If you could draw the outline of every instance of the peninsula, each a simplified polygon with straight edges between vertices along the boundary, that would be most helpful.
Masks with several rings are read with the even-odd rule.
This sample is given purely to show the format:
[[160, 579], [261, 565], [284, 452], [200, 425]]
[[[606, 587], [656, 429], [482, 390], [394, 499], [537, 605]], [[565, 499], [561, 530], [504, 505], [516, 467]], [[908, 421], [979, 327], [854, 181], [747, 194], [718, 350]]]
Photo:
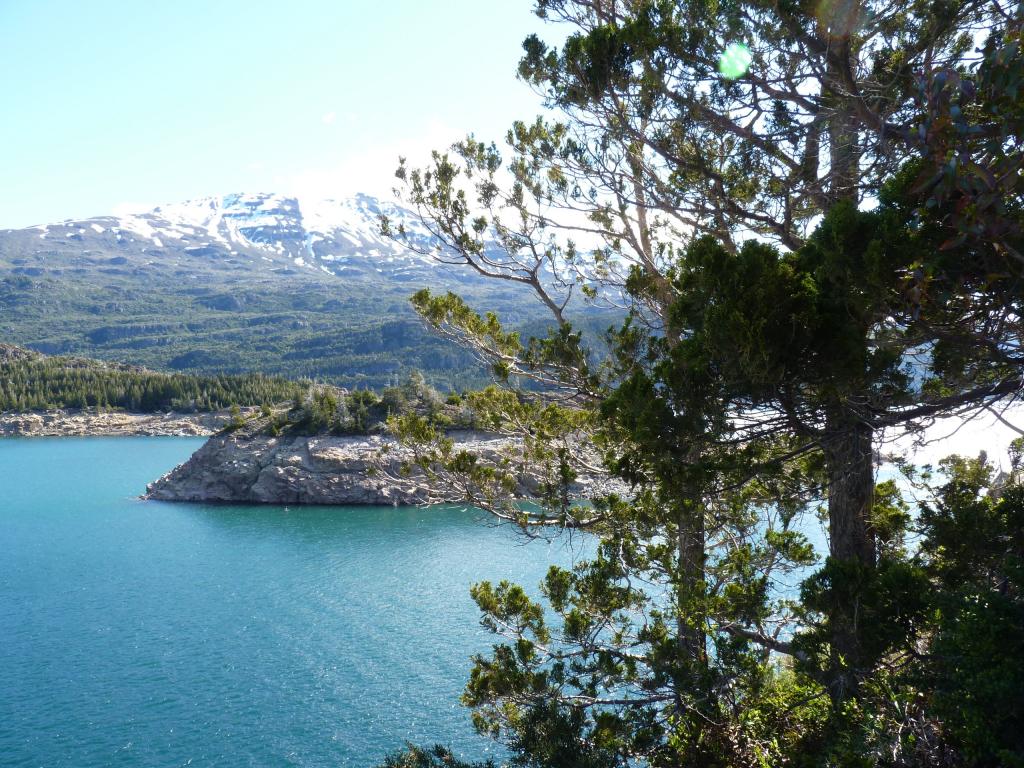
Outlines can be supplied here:
[[[437, 500], [458, 501], [462, 500], [434, 486], [422, 471], [414, 469], [400, 482], [395, 481], [412, 455], [387, 436], [282, 435], [250, 434], [242, 430], [226, 431], [212, 437], [189, 460], [148, 486], [145, 498], [165, 501], [329, 505], [415, 505]], [[495, 458], [510, 447], [511, 438], [469, 430], [457, 430], [448, 434], [458, 448], [473, 452], [484, 459]], [[586, 476], [578, 479], [571, 490], [574, 496], [583, 497], [601, 492], [605, 478]], [[537, 496], [535, 485], [525, 473], [513, 495], [524, 498]]]

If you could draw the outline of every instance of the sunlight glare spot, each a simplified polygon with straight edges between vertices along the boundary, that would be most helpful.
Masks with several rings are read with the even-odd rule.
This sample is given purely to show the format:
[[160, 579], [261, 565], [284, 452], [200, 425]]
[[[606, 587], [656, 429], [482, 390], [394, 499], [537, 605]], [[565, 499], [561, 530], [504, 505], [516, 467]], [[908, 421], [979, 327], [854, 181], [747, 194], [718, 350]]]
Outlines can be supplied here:
[[737, 79], [746, 74], [752, 61], [752, 55], [748, 47], [742, 43], [729, 43], [719, 60], [719, 72], [725, 78], [731, 80]]

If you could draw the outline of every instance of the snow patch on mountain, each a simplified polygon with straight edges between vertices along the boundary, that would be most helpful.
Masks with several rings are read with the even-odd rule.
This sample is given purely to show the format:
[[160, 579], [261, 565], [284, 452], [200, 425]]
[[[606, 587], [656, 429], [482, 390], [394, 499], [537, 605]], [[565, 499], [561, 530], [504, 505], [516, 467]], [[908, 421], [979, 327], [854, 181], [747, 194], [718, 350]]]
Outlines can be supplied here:
[[316, 199], [264, 193], [237, 193], [157, 206], [148, 212], [131, 212], [116, 218], [113, 231], [123, 230], [149, 240], [156, 246], [189, 244], [187, 250], [195, 255], [222, 250], [234, 256], [240, 253], [273, 262], [286, 262], [289, 268], [336, 274], [361, 264], [365, 270], [378, 271], [383, 264], [404, 274], [409, 268], [439, 268], [431, 256], [414, 252], [380, 234], [380, 216], [385, 215], [397, 225], [402, 225], [418, 251], [432, 251], [435, 241], [428, 229], [413, 212], [396, 204], [362, 194], [342, 199]]
[[[235, 193], [149, 207], [122, 207], [113, 215], [50, 223], [7, 233], [7, 238], [28, 254], [33, 263], [18, 264], [18, 269], [61, 274], [61, 270], [100, 267], [113, 275], [138, 277], [158, 270], [186, 281], [193, 271], [242, 279], [246, 270], [257, 280], [286, 275], [324, 280], [327, 275], [342, 277], [346, 283], [396, 281], [404, 287], [477, 285], [484, 279], [473, 271], [438, 262], [435, 257], [438, 241], [415, 212], [395, 202], [360, 194], [346, 198], [324, 199], [272, 193]], [[386, 216], [395, 229], [402, 228], [412, 249], [381, 234], [381, 216]]]

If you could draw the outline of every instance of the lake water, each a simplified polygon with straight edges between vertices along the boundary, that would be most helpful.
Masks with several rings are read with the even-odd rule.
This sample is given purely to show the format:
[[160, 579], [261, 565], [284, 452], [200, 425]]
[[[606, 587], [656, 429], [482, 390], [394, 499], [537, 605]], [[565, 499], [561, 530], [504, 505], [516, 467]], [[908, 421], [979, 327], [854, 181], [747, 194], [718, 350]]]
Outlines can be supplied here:
[[7, 766], [370, 766], [405, 743], [446, 743], [471, 759], [493, 754], [496, 746], [473, 733], [467, 711], [457, 703], [474, 653], [488, 649], [493, 638], [478, 626], [478, 612], [467, 593], [472, 581], [507, 578], [533, 587], [551, 562], [569, 563], [576, 556], [570, 543], [524, 542], [512, 530], [492, 526], [477, 513], [454, 509], [321, 508], [178, 505], [137, 500], [146, 483], [185, 459], [202, 440], [170, 438], [0, 439], [0, 764]]

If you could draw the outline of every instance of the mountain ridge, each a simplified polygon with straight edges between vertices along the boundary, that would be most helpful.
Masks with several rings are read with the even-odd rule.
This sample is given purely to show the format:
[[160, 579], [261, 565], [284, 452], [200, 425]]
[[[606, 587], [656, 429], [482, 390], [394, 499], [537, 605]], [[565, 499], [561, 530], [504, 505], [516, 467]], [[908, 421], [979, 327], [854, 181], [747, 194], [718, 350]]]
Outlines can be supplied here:
[[177, 203], [164, 203], [149, 210], [39, 224], [27, 228], [1, 230], [7, 236], [34, 230], [40, 240], [33, 252], [45, 253], [53, 243], [81, 242], [83, 251], [103, 243], [106, 247], [137, 245], [140, 251], [159, 256], [169, 249], [181, 248], [191, 255], [233, 257], [258, 256], [277, 270], [303, 269], [338, 275], [359, 265], [385, 271], [381, 264], [391, 265], [389, 271], [399, 274], [412, 268], [444, 269], [433, 259], [402, 246], [380, 234], [379, 218], [383, 214], [403, 225], [417, 251], [431, 249], [434, 240], [414, 212], [395, 203], [363, 194], [342, 198], [313, 198], [266, 192], [248, 192], [204, 197]]
[[[542, 334], [551, 319], [528, 287], [481, 277], [472, 270], [445, 265], [418, 251], [429, 251], [435, 242], [414, 211], [367, 195], [325, 200], [270, 193], [236, 193], [156, 206], [147, 211], [70, 220], [0, 231], [0, 339], [52, 354], [71, 354], [142, 365], [158, 370], [222, 373], [253, 372], [318, 379], [349, 387], [383, 387], [404, 379], [411, 369], [419, 369], [440, 389], [456, 389], [485, 382], [490, 376], [469, 353], [434, 335], [411, 310], [408, 299], [418, 288], [456, 291], [478, 310], [493, 310], [510, 326]], [[383, 213], [410, 233], [416, 250], [406, 248], [380, 234], [379, 214]]]

